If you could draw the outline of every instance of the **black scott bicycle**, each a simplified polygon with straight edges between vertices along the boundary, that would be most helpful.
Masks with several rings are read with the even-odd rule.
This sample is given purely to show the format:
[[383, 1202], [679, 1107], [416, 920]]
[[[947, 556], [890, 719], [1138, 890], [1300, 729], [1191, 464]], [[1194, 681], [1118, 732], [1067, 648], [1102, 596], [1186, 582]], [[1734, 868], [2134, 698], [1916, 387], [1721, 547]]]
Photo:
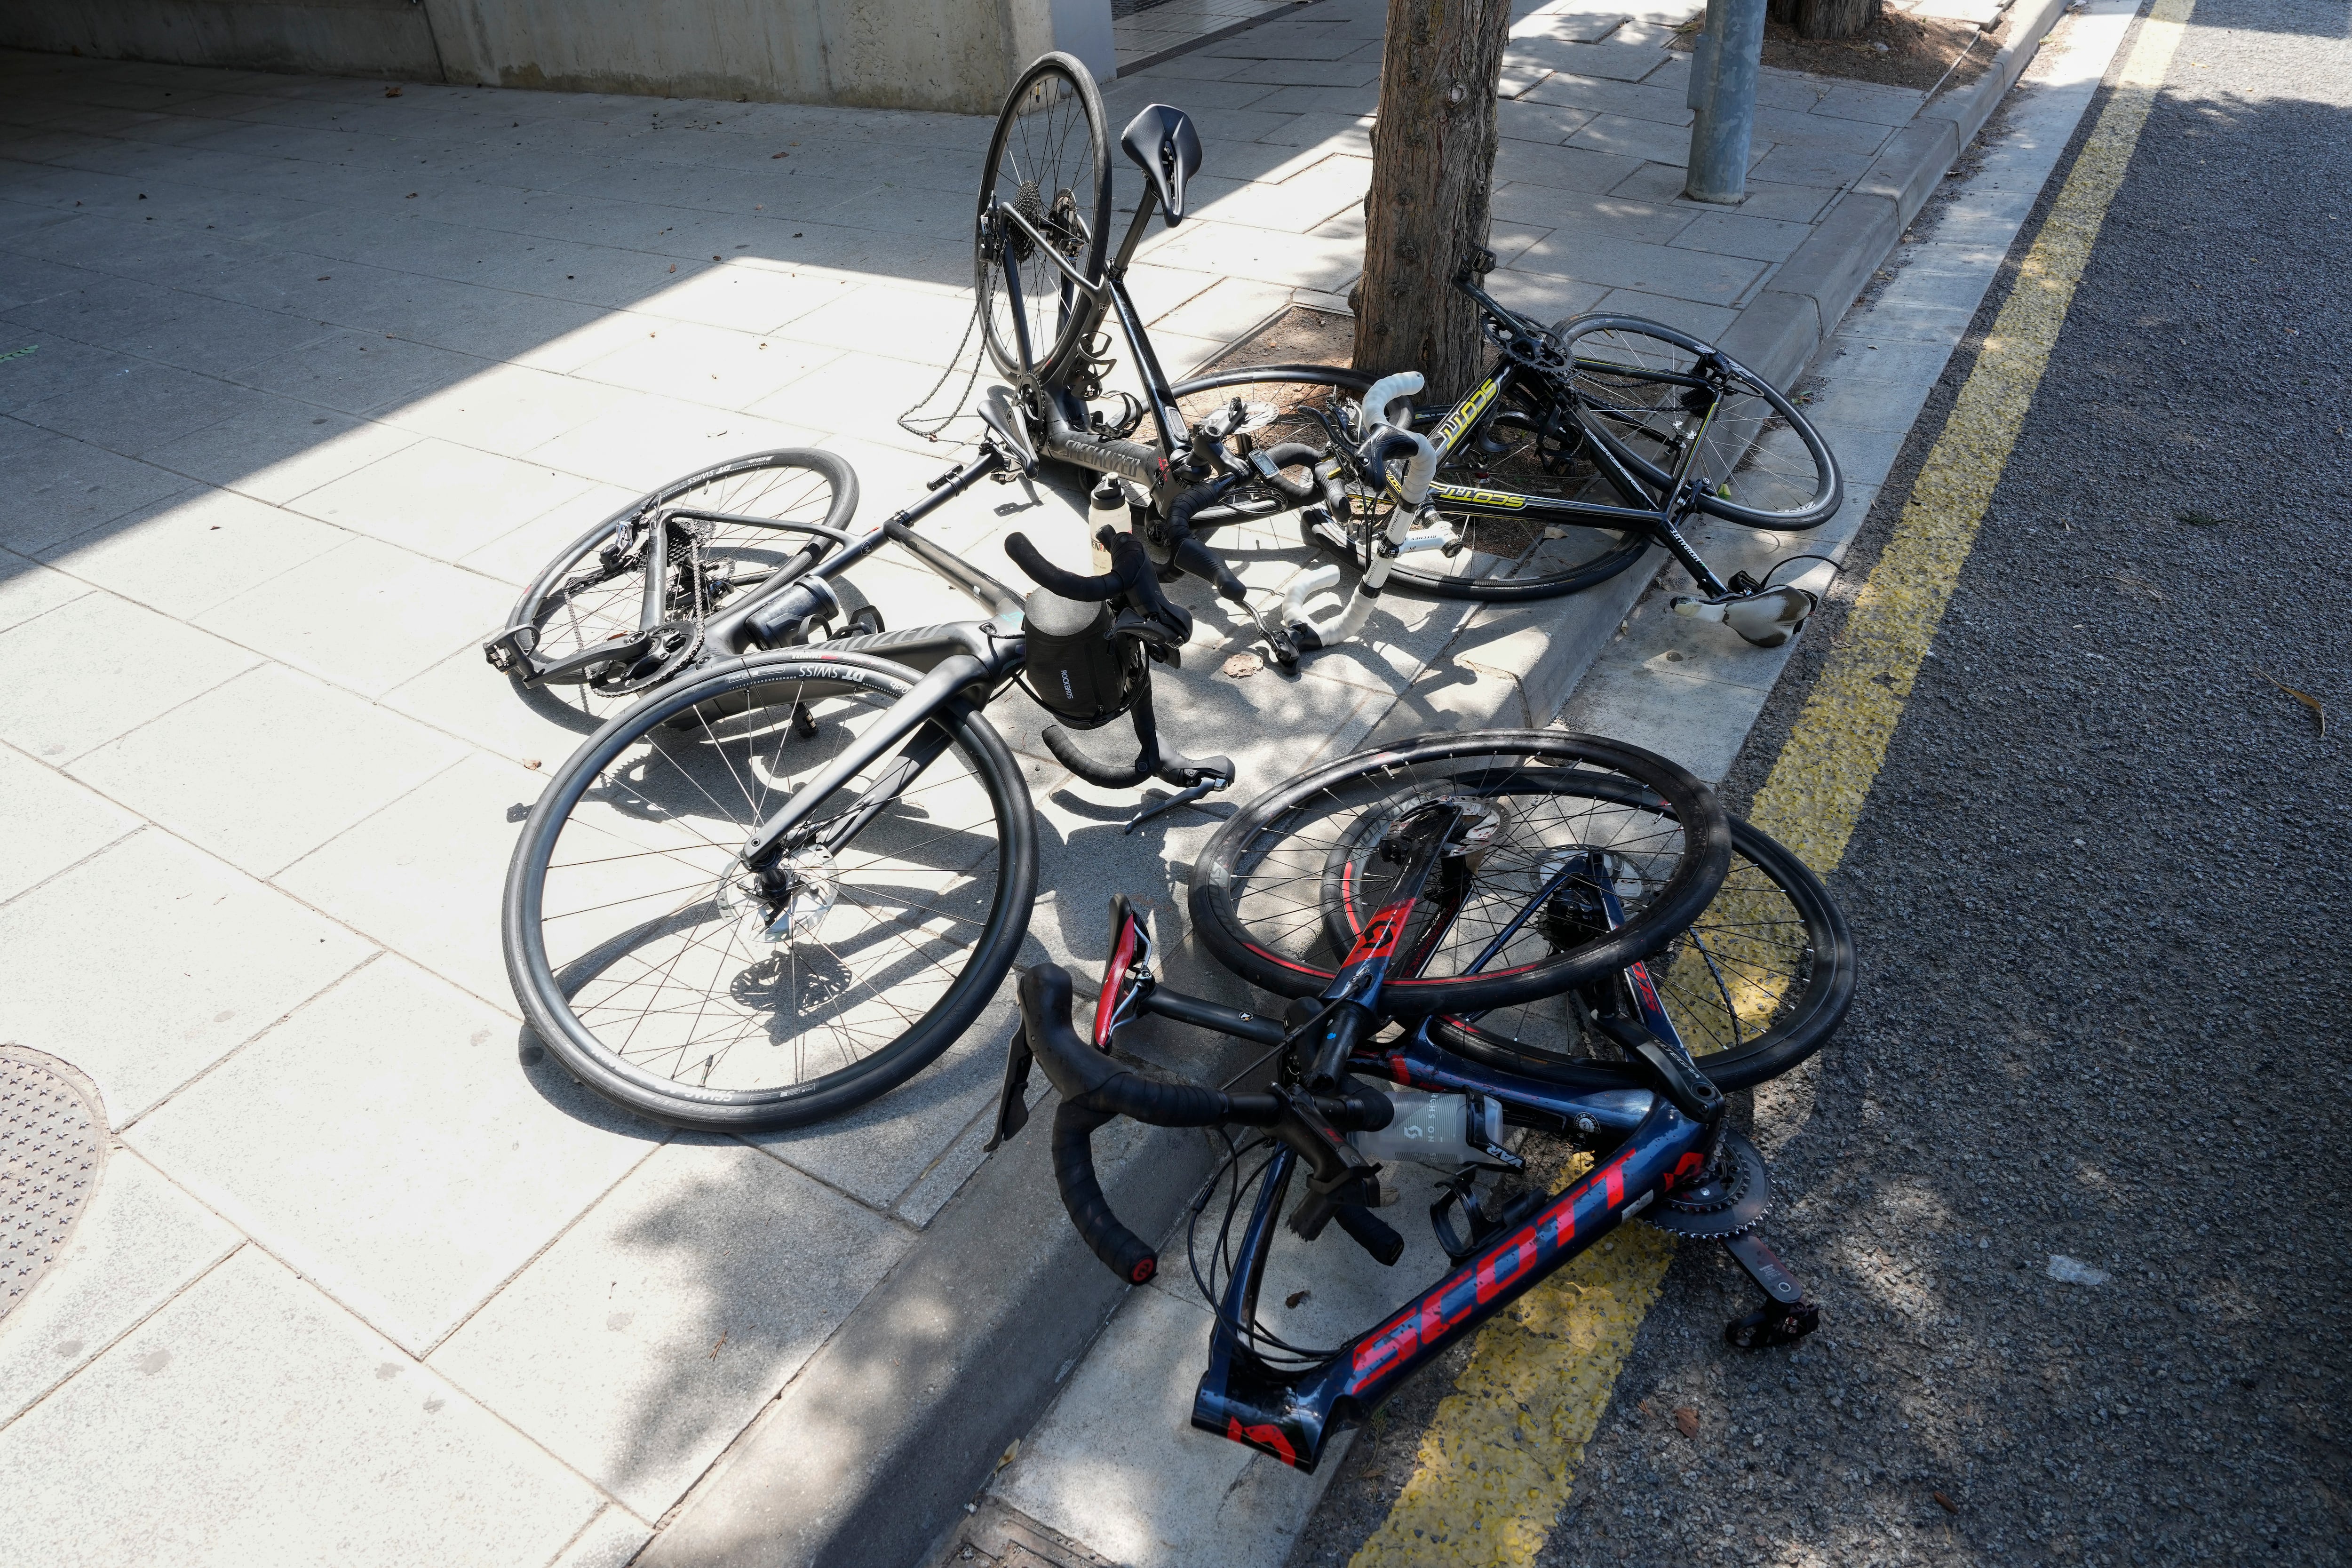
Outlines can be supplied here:
[[[1787, 1343], [1813, 1331], [1820, 1314], [1761, 1237], [1770, 1184], [1761, 1154], [1727, 1125], [1724, 1086], [1780, 1072], [1820, 1047], [1843, 1017], [1853, 984], [1846, 927], [1816, 881], [1770, 840], [1729, 820], [1699, 783], [1660, 757], [1604, 741], [1549, 731], [1428, 737], [1343, 761], [1278, 789], [1230, 820], [1196, 867], [1191, 903], [1197, 932], [1255, 979], [1271, 963], [1295, 1000], [1282, 1023], [1177, 993], [1159, 983], [1149, 926], [1122, 898], [1112, 904], [1112, 952], [1085, 1038], [1073, 1026], [1071, 978], [1050, 963], [1025, 973], [998, 1118], [999, 1142], [1026, 1123], [1026, 1079], [1039, 1062], [1060, 1097], [1053, 1120], [1054, 1170], [1068, 1215], [1102, 1262], [1130, 1282], [1152, 1278], [1160, 1257], [1111, 1211], [1093, 1165], [1091, 1135], [1113, 1118], [1216, 1130], [1228, 1157], [1192, 1206], [1187, 1260], [1216, 1319], [1192, 1423], [1311, 1471], [1333, 1430], [1368, 1416], [1418, 1368], [1628, 1218], [1725, 1245], [1766, 1299], [1725, 1331], [1739, 1348]], [[1361, 1332], [1321, 1349], [1286, 1342], [1258, 1311], [1279, 1239], [1313, 1244], [1334, 1227], [1386, 1266], [1399, 1261], [1406, 1243], [1381, 1215], [1414, 1185], [1434, 1193], [1430, 1223], [1450, 1264], [1440, 1279]], [[1265, 1046], [1267, 1054], [1223, 1087], [1155, 1079], [1113, 1055], [1120, 1027], [1149, 1013]], [[1541, 1001], [1569, 1024], [1506, 1063], [1454, 1047], [1440, 1026]], [[1660, 984], [1685, 970], [1707, 983]]]

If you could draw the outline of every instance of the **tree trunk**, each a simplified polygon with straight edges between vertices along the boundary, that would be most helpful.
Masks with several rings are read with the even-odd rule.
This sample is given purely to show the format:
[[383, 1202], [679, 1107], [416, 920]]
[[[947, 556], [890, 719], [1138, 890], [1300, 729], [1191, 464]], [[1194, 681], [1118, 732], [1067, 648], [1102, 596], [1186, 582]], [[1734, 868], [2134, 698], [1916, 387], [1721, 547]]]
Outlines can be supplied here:
[[1798, 0], [1796, 24], [1799, 36], [1810, 39], [1844, 38], [1860, 35], [1876, 19], [1880, 7], [1879, 0]]
[[1509, 24], [1509, 0], [1390, 0], [1370, 192], [1367, 204], [1364, 275], [1357, 298], [1355, 368], [1379, 374], [1411, 369], [1423, 373], [1433, 398], [1455, 395], [1471, 384], [1484, 361], [1475, 306], [1451, 285], [1454, 274], [1486, 242], [1493, 166], [1497, 144], [1496, 89]]
[[1767, 22], [1793, 26], [1799, 21], [1800, 0], [1768, 0]]

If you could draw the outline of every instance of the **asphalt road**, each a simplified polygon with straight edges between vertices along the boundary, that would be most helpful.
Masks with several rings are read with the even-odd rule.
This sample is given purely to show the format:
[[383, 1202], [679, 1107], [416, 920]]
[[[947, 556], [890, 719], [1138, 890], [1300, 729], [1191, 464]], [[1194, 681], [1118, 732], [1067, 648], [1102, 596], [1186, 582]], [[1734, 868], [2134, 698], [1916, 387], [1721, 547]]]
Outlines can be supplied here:
[[[1799, 1353], [1736, 1354], [1717, 1338], [1748, 1291], [1717, 1249], [1682, 1249], [1539, 1563], [2338, 1563], [2352, 1555], [2346, 1424], [2352, 999], [2347, 752], [2340, 727], [2352, 724], [2352, 23], [2341, 0], [2200, 0], [2113, 205], [1990, 510], [1832, 887], [1853, 919], [1864, 972], [1859, 1003], [1830, 1051], [1755, 1111], [1781, 1194], [1767, 1233], [1825, 1310], [1825, 1328]], [[1384, 1515], [1448, 1372], [1437, 1368], [1356, 1447], [1293, 1564], [1341, 1564]], [[1726, 790], [1736, 807], [1763, 781], [1839, 628], [1834, 612], [1816, 622]], [[1865, 572], [1982, 341], [1973, 337], [1948, 371], [1855, 555]], [[2317, 698], [2329, 716], [2324, 740], [2312, 713], [2273, 680]], [[2053, 1279], [2054, 1258], [2084, 1264], [2096, 1284]]]

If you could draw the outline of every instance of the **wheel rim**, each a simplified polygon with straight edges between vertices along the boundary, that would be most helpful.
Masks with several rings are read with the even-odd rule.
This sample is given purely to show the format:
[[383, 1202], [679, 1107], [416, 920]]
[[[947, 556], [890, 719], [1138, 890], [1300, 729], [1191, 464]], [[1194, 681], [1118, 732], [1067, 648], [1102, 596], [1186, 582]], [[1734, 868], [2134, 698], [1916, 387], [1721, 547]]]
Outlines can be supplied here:
[[[905, 795], [824, 864], [805, 856], [786, 883], [755, 904], [736, 854], [755, 824], [878, 718], [908, 683], [864, 672], [812, 674], [788, 669], [746, 673], [655, 700], [596, 742], [582, 766], [550, 795], [556, 819], [533, 826], [531, 873], [512, 896], [522, 961], [551, 1024], [597, 1068], [651, 1095], [710, 1105], [750, 1104], [819, 1095], [866, 1074], [964, 1003], [997, 948], [1003, 913], [1020, 892], [1017, 847], [999, 829], [1011, 809], [963, 745], [950, 745]], [[786, 942], [761, 940], [780, 921]]]
[[1712, 380], [1724, 393], [1695, 472], [1708, 498], [1730, 510], [1778, 518], [1790, 526], [1814, 517], [1835, 494], [1835, 477], [1796, 426], [1778, 394], [1752, 378], [1709, 367], [1706, 345], [1650, 324], [1603, 320], [1572, 331], [1561, 344], [1572, 362], [1567, 375], [1593, 433], [1636, 474], [1653, 484], [1666, 484], [1696, 421], [1682, 403], [1694, 393], [1689, 380]]
[[1044, 377], [1057, 374], [1073, 342], [1084, 303], [1046, 253], [1016, 229], [1000, 227], [990, 216], [998, 203], [1016, 209], [1045, 235], [1062, 257], [1092, 280], [1101, 274], [1109, 212], [1110, 181], [1099, 101], [1091, 83], [1052, 58], [1032, 68], [1009, 98], [993, 137], [980, 194], [975, 240], [977, 284], [987, 346], [999, 370], [1009, 376], [1021, 370], [1011, 297], [1016, 293], [1025, 317], [1035, 372]]

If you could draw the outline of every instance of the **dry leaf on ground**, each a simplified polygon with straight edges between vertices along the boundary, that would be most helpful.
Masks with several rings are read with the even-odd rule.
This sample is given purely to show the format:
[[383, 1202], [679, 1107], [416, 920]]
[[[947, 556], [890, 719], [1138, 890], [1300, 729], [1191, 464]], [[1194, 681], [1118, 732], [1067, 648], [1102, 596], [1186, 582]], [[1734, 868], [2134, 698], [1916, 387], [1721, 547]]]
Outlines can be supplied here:
[[2316, 720], [2318, 735], [2324, 739], [2326, 730], [2326, 716], [2322, 703], [2313, 696], [2285, 684], [2257, 667], [2257, 673], [2310, 710]]
[[1684, 1406], [1675, 1410], [1674, 1418], [1676, 1427], [1685, 1438], [1696, 1438], [1699, 1429], [1698, 1413], [1694, 1407]]

